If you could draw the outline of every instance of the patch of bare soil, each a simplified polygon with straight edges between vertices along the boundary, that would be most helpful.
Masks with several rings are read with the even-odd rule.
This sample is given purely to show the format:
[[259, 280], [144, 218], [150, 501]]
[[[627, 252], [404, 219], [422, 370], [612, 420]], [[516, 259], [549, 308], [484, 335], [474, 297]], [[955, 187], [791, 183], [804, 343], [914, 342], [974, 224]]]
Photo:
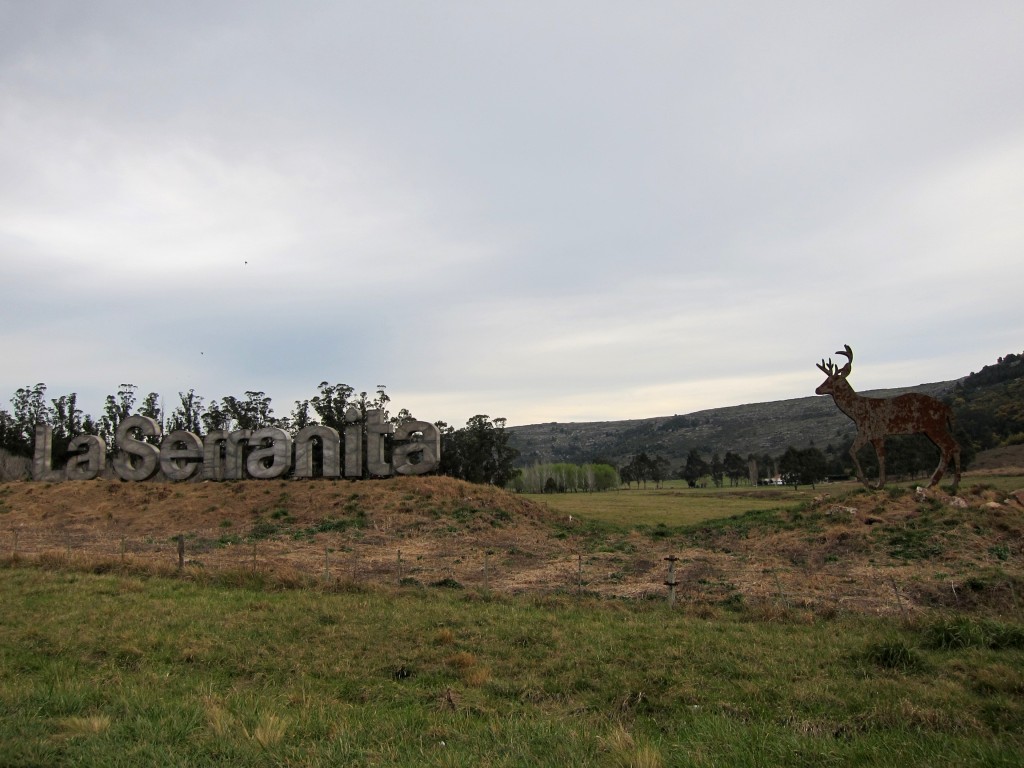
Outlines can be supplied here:
[[945, 606], [993, 612], [1020, 612], [1024, 595], [1024, 494], [1008, 495], [978, 485], [952, 498], [940, 491], [855, 492], [837, 499], [823, 493], [799, 511], [752, 514], [681, 531], [662, 529], [619, 531], [600, 529], [503, 490], [439, 477], [366, 481], [255, 481], [183, 484], [98, 481], [50, 484], [19, 482], [0, 484], [0, 563], [47, 562], [101, 570], [131, 569], [165, 573], [199, 574], [258, 572], [287, 585], [350, 585], [355, 583], [398, 588], [466, 588], [504, 593], [580, 592], [610, 597], [665, 599], [671, 556], [680, 603], [821, 614], [849, 611], [907, 616], [926, 607]]

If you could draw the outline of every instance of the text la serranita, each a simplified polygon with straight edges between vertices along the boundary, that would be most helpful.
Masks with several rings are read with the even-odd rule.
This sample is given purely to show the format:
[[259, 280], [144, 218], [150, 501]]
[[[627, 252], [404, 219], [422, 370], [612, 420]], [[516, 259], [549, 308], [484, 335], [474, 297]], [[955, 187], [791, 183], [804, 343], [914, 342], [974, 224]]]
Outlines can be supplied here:
[[[358, 409], [350, 409], [342, 435], [334, 428], [320, 425], [301, 428], [294, 439], [280, 427], [265, 427], [255, 430], [213, 430], [202, 437], [185, 430], [174, 430], [165, 435], [158, 446], [139, 438], [162, 436], [161, 425], [154, 419], [139, 415], [130, 416], [119, 425], [114, 439], [118, 448], [112, 463], [115, 474], [125, 481], [143, 481], [153, 478], [159, 469], [169, 481], [187, 481], [200, 473], [205, 480], [274, 479], [292, 471], [292, 477], [310, 478], [318, 468], [322, 477], [357, 479], [366, 476], [417, 475], [436, 470], [440, 459], [440, 433], [432, 423], [411, 420], [394, 428], [379, 410], [368, 410], [364, 421]], [[67, 463], [63, 472], [52, 470], [52, 428], [44, 423], [35, 426], [33, 480], [92, 480], [105, 471], [107, 446], [101, 436], [80, 434], [69, 442]], [[385, 435], [392, 435], [391, 461], [385, 458]], [[313, 449], [316, 444], [320, 445], [319, 457]]]

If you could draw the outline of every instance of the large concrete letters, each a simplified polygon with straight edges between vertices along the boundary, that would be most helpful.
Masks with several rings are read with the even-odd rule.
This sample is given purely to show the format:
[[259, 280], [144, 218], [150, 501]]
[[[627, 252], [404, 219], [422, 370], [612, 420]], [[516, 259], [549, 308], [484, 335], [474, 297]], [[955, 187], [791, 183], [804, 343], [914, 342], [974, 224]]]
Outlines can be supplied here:
[[[440, 433], [430, 422], [410, 421], [395, 429], [378, 409], [367, 411], [365, 416], [354, 406], [347, 411], [343, 435], [327, 426], [310, 426], [300, 430], [293, 441], [289, 434], [276, 426], [254, 430], [213, 430], [203, 437], [184, 430], [174, 430], [162, 438], [159, 447], [144, 439], [162, 437], [161, 425], [153, 419], [136, 414], [125, 419], [116, 430], [117, 451], [113, 455], [113, 471], [124, 481], [143, 481], [154, 477], [159, 470], [167, 480], [181, 482], [201, 476], [204, 480], [271, 479], [287, 475], [291, 469], [294, 477], [356, 478], [422, 474], [435, 470], [440, 462]], [[94, 480], [106, 467], [107, 447], [103, 439], [94, 435], [78, 435], [69, 442], [66, 468], [62, 471], [52, 470], [52, 428], [44, 423], [35, 427], [35, 445], [32, 469], [33, 480]], [[390, 462], [387, 456], [388, 436], [392, 436]]]
[[143, 436], [159, 437], [162, 432], [160, 424], [151, 418], [133, 414], [120, 423], [116, 433], [116, 442], [120, 450], [114, 458], [114, 470], [122, 480], [143, 481], [149, 479], [155, 474], [159, 466], [160, 450], [155, 446], [137, 439], [131, 435], [132, 430], [138, 429]]

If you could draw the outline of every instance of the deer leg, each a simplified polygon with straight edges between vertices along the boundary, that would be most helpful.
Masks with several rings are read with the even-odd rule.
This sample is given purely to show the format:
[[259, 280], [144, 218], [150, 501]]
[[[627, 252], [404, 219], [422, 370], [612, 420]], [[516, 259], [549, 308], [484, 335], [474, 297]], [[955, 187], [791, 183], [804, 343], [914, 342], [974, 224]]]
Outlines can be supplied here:
[[886, 476], [885, 461], [886, 455], [884, 438], [879, 439], [875, 439], [871, 441], [876, 453], [879, 469], [879, 477], [875, 489], [881, 489], [885, 486]]
[[857, 455], [859, 451], [868, 441], [859, 432], [851, 446], [850, 453], [858, 479], [867, 488], [871, 488], [866, 479]]
[[950, 458], [950, 453], [945, 447], [940, 447], [940, 455], [939, 464], [930, 479], [929, 487], [937, 486], [943, 476], [945, 469], [948, 465]]
[[937, 436], [927, 435], [940, 450], [940, 459], [939, 464], [932, 476], [929, 484], [930, 488], [938, 484], [952, 459], [954, 466], [953, 492], [955, 493], [960, 481], [960, 446], [950, 434], [944, 434]]

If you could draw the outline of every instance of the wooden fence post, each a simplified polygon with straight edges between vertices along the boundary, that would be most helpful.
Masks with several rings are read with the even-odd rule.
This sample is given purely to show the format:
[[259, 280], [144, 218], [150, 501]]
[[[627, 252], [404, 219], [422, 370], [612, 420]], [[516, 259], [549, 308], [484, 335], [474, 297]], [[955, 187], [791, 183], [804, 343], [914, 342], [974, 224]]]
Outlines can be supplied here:
[[675, 606], [676, 599], [676, 591], [677, 583], [675, 579], [675, 564], [679, 558], [673, 555], [664, 558], [668, 563], [668, 578], [665, 584], [669, 589], [668, 602], [670, 608]]
[[908, 618], [894, 577], [890, 576], [890, 582], [894, 592], [899, 610], [900, 610], [904, 625], [908, 625]]
[[177, 539], [178, 569], [179, 572], [183, 570], [185, 562], [185, 539], [183, 534], [178, 534]]

